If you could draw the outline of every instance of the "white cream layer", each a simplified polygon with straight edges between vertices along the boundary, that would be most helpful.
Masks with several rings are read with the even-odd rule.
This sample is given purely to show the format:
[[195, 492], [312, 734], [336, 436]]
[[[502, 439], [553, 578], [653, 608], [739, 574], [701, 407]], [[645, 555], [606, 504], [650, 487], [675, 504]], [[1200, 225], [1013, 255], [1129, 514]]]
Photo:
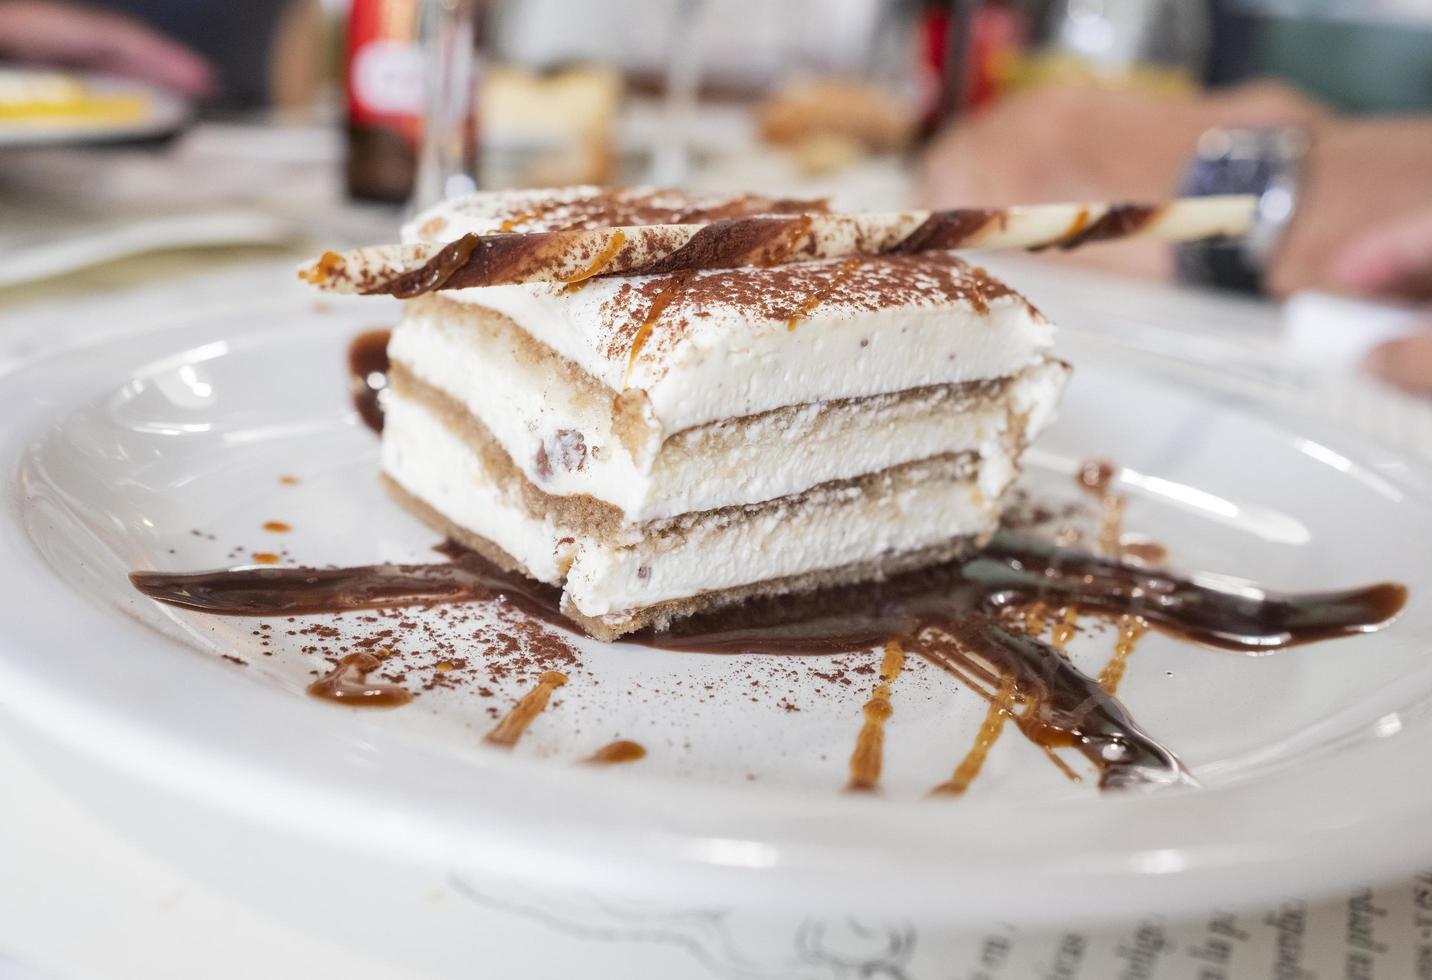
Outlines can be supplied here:
[[[898, 491], [849, 488], [816, 492], [817, 504], [806, 501], [781, 505], [753, 516], [736, 510], [665, 535], [644, 535], [638, 526], [617, 543], [597, 540], [535, 517], [493, 482], [468, 444], [420, 405], [399, 397], [388, 402], [382, 453], [383, 470], [404, 489], [457, 524], [495, 543], [541, 580], [562, 585], [577, 609], [588, 616], [607, 616], [661, 602], [782, 577], [799, 575], [931, 546], [960, 535], [992, 531], [999, 517], [999, 494], [1005, 486], [982, 488], [982, 481], [950, 479], [939, 463], [931, 463], [931, 478], [907, 482]], [[1007, 452], [985, 463], [1012, 480], [1016, 467]]]
[[475, 452], [421, 405], [400, 397], [389, 397], [385, 402], [381, 458], [382, 471], [415, 497], [437, 510], [450, 522], [487, 538], [523, 565], [535, 579], [560, 585], [571, 557], [571, 546], [558, 547], [558, 540], [569, 535], [553, 522], [536, 519], [518, 498], [493, 480]]
[[747, 517], [739, 514], [716, 526], [695, 528], [673, 544], [656, 537], [627, 548], [579, 547], [565, 584], [565, 592], [580, 611], [589, 616], [604, 616], [642, 608], [659, 602], [878, 559], [939, 544], [953, 537], [991, 532], [999, 520], [998, 500], [987, 497], [973, 481], [953, 481], [935, 478], [893, 494], [851, 488], [820, 495], [820, 504], [798, 504]]
[[695, 426], [794, 404], [874, 395], [919, 387], [1009, 376], [1043, 359], [1053, 342], [1053, 326], [1016, 295], [994, 298], [984, 313], [967, 303], [897, 306], [868, 310], [850, 304], [823, 303], [792, 330], [785, 321], [755, 316], [749, 307], [707, 305], [703, 316], [690, 318], [679, 343], [650, 357], [645, 350], [629, 363], [625, 348], [610, 354], [604, 339], [613, 320], [640, 321], [649, 303], [643, 300], [616, 301], [617, 293], [628, 285], [639, 289], [646, 278], [597, 279], [574, 293], [554, 284], [526, 284], [451, 290], [444, 298], [497, 310], [615, 392], [644, 390], [657, 438]]
[[[783, 497], [822, 483], [849, 478], [935, 455], [975, 450], [992, 463], [982, 480], [991, 496], [1006, 478], [996, 467], [1013, 413], [1038, 412], [1037, 430], [1056, 402], [1068, 370], [1062, 364], [1046, 361], [1024, 370], [999, 400], [974, 403], [965, 411], [952, 398], [932, 405], [915, 403], [847, 407], [822, 414], [819, 404], [754, 419], [724, 422], [671, 437], [654, 453], [634, 457], [614, 434], [611, 401], [571, 382], [567, 374], [513, 355], [501, 334], [441, 313], [442, 308], [409, 305], [390, 343], [390, 356], [422, 381], [453, 397], [483, 424], [532, 483], [553, 496], [585, 494], [618, 507], [629, 521], [640, 522]], [[586, 450], [579, 469], [564, 467], [562, 445], [570, 445], [575, 431]]]

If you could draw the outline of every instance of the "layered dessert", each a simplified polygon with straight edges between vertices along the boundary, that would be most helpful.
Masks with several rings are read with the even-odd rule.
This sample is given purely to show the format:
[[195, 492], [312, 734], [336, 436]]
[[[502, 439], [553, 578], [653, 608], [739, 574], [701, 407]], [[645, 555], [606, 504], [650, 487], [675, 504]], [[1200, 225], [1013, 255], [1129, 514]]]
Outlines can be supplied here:
[[[1030, 304], [1002, 283], [946, 251], [748, 267], [447, 289], [408, 299], [389, 346], [391, 366], [382, 443], [382, 471], [398, 497], [426, 522], [502, 565], [563, 589], [563, 611], [603, 640], [742, 598], [875, 578], [956, 557], [992, 533], [1026, 445], [1050, 420], [1069, 368], [1049, 356], [1053, 327]], [[686, 222], [819, 206], [745, 196], [714, 199], [674, 193], [573, 191], [482, 194], [438, 206], [405, 228], [406, 243], [444, 243], [471, 234]]]

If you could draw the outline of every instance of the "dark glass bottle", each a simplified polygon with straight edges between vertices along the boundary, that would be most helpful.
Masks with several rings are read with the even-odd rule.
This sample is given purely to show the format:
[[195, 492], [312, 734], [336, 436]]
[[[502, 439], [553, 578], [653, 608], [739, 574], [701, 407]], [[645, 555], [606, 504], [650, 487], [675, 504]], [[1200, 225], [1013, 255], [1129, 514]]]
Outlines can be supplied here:
[[352, 0], [345, 63], [347, 110], [347, 187], [351, 198], [396, 203], [407, 202], [413, 190], [422, 125], [424, 90], [424, 64], [418, 38], [419, 0]]

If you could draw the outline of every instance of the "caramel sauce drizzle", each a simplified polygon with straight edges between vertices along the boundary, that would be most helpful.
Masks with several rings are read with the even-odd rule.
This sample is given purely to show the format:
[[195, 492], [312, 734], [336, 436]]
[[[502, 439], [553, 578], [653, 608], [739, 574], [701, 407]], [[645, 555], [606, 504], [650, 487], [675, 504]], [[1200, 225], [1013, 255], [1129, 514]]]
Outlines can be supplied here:
[[298, 274], [301, 279], [311, 284], [320, 285], [333, 277], [335, 273], [345, 265], [345, 261], [339, 253], [329, 250], [322, 253], [318, 261], [308, 268], [301, 269]]
[[1100, 788], [1115, 789], [1189, 784], [1194, 782], [1173, 752], [1148, 735], [1121, 704], [1051, 648], [1021, 634], [1013, 633], [994, 623], [950, 623], [942, 630], [944, 637], [927, 630], [921, 636], [918, 654], [941, 668], [979, 658], [1010, 679], [1017, 689], [1030, 692], [1025, 712], [1020, 714], [1020, 731], [1034, 743], [1051, 749], [1073, 747], [1098, 769]]
[[584, 763], [594, 765], [604, 765], [623, 764], [637, 761], [645, 757], [647, 753], [645, 748], [637, 742], [623, 739], [614, 741], [604, 746], [585, 759]]
[[[1053, 612], [1042, 602], [1036, 600], [1025, 607], [1023, 614], [1025, 632], [1032, 638], [1038, 640], [1048, 625], [1052, 614], [1063, 624], [1063, 615]], [[1021, 715], [1014, 715], [1015, 723], [1032, 743], [1037, 745], [1049, 761], [1069, 780], [1075, 782], [1082, 782], [1082, 777], [1065, 762], [1051, 746], [1039, 742], [1032, 731], [1026, 729]], [[1035, 691], [1029, 698], [1025, 699], [1026, 706], [1025, 713], [1033, 717], [1037, 714], [1038, 707], [1039, 691]], [[981, 695], [993, 705], [993, 700], [987, 692], [980, 691]]]
[[789, 260], [795, 253], [802, 239], [808, 234], [813, 222], [810, 214], [801, 214], [792, 221], [782, 241], [759, 259], [757, 265], [764, 267], [774, 266]]
[[382, 683], [369, 683], [366, 676], [379, 668], [383, 660], [378, 656], [370, 653], [354, 653], [343, 657], [331, 671], [308, 686], [307, 693], [314, 697], [356, 707], [397, 707], [408, 703], [414, 696], [401, 686]]
[[1069, 781], [1078, 783], [1083, 781], [1083, 777], [1078, 773], [1051, 747], [1037, 741], [1035, 737], [1020, 724], [1021, 732], [1033, 743], [1041, 749], [1046, 757]]
[[[1046, 757], [1065, 777], [1074, 782], [1082, 782], [1082, 777], [1069, 766], [1054, 750], [1052, 746], [1040, 741], [1043, 728], [1029, 723], [1039, 715], [1042, 693], [1037, 689], [1028, 695], [1016, 690], [1013, 699], [1025, 705], [1023, 713], [1010, 713], [1017, 726], [1030, 742], [1038, 746]], [[1003, 678], [997, 678], [987, 672], [981, 673], [981, 680], [977, 681], [962, 669], [952, 664], [943, 664], [944, 669], [953, 675], [966, 687], [991, 705], [995, 705], [998, 692], [990, 688], [990, 684], [1001, 683]], [[1030, 637], [1037, 640], [1039, 634], [1035, 633]]]
[[1110, 695], [1115, 695], [1126, 671], [1128, 660], [1132, 655], [1139, 639], [1147, 632], [1148, 624], [1140, 617], [1125, 613], [1118, 618], [1118, 631], [1113, 655], [1098, 676], [1099, 685]]
[[417, 269], [398, 277], [386, 285], [383, 291], [399, 299], [411, 299], [442, 288], [461, 269], [466, 265], [482, 241], [481, 237], [471, 232], [446, 245], [436, 253], [422, 266]]
[[1090, 215], [1088, 207], [1080, 207], [1069, 228], [1062, 237], [1062, 243], [1077, 241], [1090, 224]]
[[668, 284], [661, 289], [653, 299], [645, 318], [638, 328], [633, 338], [628, 360], [627, 375], [631, 372], [640, 353], [649, 339], [656, 323], [690, 281], [692, 275], [688, 272], [679, 272], [672, 275]]
[[541, 674], [536, 685], [517, 702], [514, 706], [484, 737], [483, 742], [497, 747], [510, 748], [515, 746], [528, 727], [547, 706], [554, 690], [568, 683], [567, 675], [556, 671], [547, 671]]
[[518, 226], [532, 221], [542, 217], [542, 212], [538, 211], [532, 211], [517, 214], [503, 220], [499, 226], [499, 232], [504, 233], [509, 233], [514, 231]]
[[1047, 623], [1049, 612], [1045, 604], [1037, 600], [1024, 607], [1024, 629], [1032, 638], [1037, 639], [1042, 635]]
[[1002, 732], [1006, 719], [1012, 717], [1016, 691], [1013, 676], [1005, 675], [1001, 680], [998, 690], [990, 700], [987, 713], [977, 733], [973, 744], [954, 771], [950, 779], [933, 788], [930, 795], [962, 795], [979, 774], [990, 751]]
[[1133, 204], [1116, 204], [1107, 208], [1099, 218], [1090, 223], [1087, 210], [1081, 211], [1079, 218], [1070, 229], [1055, 245], [1062, 250], [1069, 250], [1087, 243], [1121, 237], [1132, 234], [1155, 223], [1164, 214], [1161, 206]]
[[281, 561], [281, 556], [271, 552], [261, 551], [251, 553], [252, 560], [256, 563], [266, 565], [278, 565]]
[[1108, 558], [1119, 560], [1123, 552], [1123, 526], [1126, 498], [1121, 494], [1115, 493], [1112, 488], [1119, 469], [1106, 459], [1088, 460], [1082, 464], [1076, 475], [1076, 482], [1100, 503], [1100, 522], [1097, 537], [1099, 551]]
[[1167, 559], [1168, 549], [1160, 543], [1134, 535], [1124, 534], [1120, 538], [1121, 557], [1126, 560], [1132, 560], [1145, 565], [1157, 565]]
[[1109, 558], [1120, 560], [1123, 556], [1123, 527], [1126, 498], [1118, 494], [1106, 494], [1101, 501], [1101, 517], [1098, 538], [1099, 551]]
[[893, 711], [890, 698], [892, 685], [903, 669], [906, 657], [903, 647], [896, 639], [886, 642], [880, 670], [880, 679], [871, 696], [862, 709], [864, 720], [849, 760], [849, 780], [846, 787], [848, 791], [874, 791], [878, 785], [883, 763], [884, 727]]
[[808, 316], [838, 288], [854, 271], [864, 261], [863, 257], [857, 256], [844, 261], [833, 271], [820, 288], [807, 296], [800, 307], [786, 321], [787, 331], [794, 331], [800, 321]]
[[292, 526], [286, 522], [274, 520], [265, 522], [262, 526], [263, 530], [273, 533], [285, 533], [292, 530]]
[[610, 264], [625, 243], [627, 237], [623, 231], [617, 229], [610, 237], [607, 244], [583, 270], [561, 280], [565, 283], [567, 291], [573, 291], [580, 288], [589, 280], [598, 275], [604, 268]]
[[1076, 606], [1068, 606], [1063, 608], [1056, 613], [1056, 621], [1051, 634], [1050, 645], [1061, 654], [1066, 652], [1068, 645], [1077, 633], [1079, 612]]
[[563, 208], [563, 203], [552, 199], [535, 201], [530, 210], [519, 212], [502, 221], [498, 230], [503, 233], [509, 233], [515, 231], [519, 226], [542, 221]]

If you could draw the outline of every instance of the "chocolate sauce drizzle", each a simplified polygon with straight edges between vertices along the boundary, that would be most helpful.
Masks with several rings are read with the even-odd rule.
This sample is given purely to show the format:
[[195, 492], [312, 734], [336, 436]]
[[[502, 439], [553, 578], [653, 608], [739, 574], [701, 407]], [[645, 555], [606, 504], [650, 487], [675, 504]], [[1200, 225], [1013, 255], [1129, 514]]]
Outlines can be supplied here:
[[[715, 652], [816, 655], [856, 652], [895, 638], [908, 652], [944, 669], [990, 699], [1004, 678], [1011, 678], [1017, 700], [1025, 704], [1020, 727], [1028, 737], [1047, 747], [1074, 747], [1101, 771], [1101, 786], [1165, 785], [1190, 781], [1175, 755], [1142, 731], [1121, 703], [1078, 669], [1055, 647], [1029, 636], [1002, 609], [1024, 594], [1008, 591], [1002, 577], [990, 576], [991, 567], [1005, 567], [1004, 546], [997, 542], [973, 559], [903, 575], [883, 582], [837, 588], [806, 596], [764, 599], [675, 623], [670, 631], [639, 637], [637, 641], [667, 649]], [[1081, 552], [1068, 552], [1072, 564], [1100, 563], [1099, 559]]]
[[[1169, 633], [1237, 652], [1256, 653], [1376, 629], [1390, 621], [1405, 603], [1406, 589], [1391, 582], [1354, 590], [1289, 595], [1260, 590], [1221, 591], [1165, 572], [1140, 568], [1002, 531], [984, 550], [966, 559], [872, 583], [841, 587], [803, 595], [767, 597], [676, 622], [668, 631], [638, 633], [627, 640], [661, 649], [714, 653], [827, 655], [875, 649], [890, 642], [956, 675], [990, 699], [1007, 677], [1023, 710], [1016, 718], [1023, 733], [1046, 747], [1072, 746], [1101, 770], [1101, 786], [1161, 785], [1189, 781], [1177, 758], [1143, 731], [1113, 694], [1074, 666], [1059, 649], [1024, 632], [1021, 610], [1031, 602], [1140, 617]], [[560, 611], [560, 591], [495, 567], [475, 553], [448, 542], [446, 563], [409, 565], [386, 564], [344, 569], [252, 568], [193, 573], [135, 572], [130, 581], [150, 598], [185, 608], [223, 615], [276, 616], [473, 601], [501, 602], [573, 630]]]
[[472, 260], [480, 245], [488, 256], [496, 249], [477, 234], [469, 233], [445, 246], [420, 267], [386, 282], [381, 290], [399, 299], [409, 299], [434, 291], [446, 288], [458, 271], [465, 268]]
[[349, 387], [354, 406], [365, 425], [377, 433], [383, 430], [383, 400], [388, 387], [389, 360], [387, 349], [391, 331], [387, 329], [374, 329], [359, 334], [351, 341], [348, 352]]
[[481, 601], [506, 603], [536, 617], [574, 628], [558, 609], [561, 591], [516, 574], [508, 573], [454, 542], [445, 542], [438, 550], [451, 560], [440, 563], [374, 565], [339, 568], [276, 567], [227, 569], [192, 573], [132, 572], [129, 577], [133, 585], [148, 597], [182, 608], [219, 615], [246, 616], [293, 616]]
[[1252, 586], [1235, 592], [1216, 589], [1155, 569], [1141, 568], [1033, 539], [1001, 532], [985, 552], [965, 564], [965, 574], [983, 585], [989, 605], [997, 607], [1035, 598], [1113, 614], [1139, 616], [1168, 633], [1227, 650], [1254, 654], [1377, 629], [1391, 621], [1406, 603], [1407, 589], [1398, 583], [1385, 583], [1349, 590], [1287, 594]]

